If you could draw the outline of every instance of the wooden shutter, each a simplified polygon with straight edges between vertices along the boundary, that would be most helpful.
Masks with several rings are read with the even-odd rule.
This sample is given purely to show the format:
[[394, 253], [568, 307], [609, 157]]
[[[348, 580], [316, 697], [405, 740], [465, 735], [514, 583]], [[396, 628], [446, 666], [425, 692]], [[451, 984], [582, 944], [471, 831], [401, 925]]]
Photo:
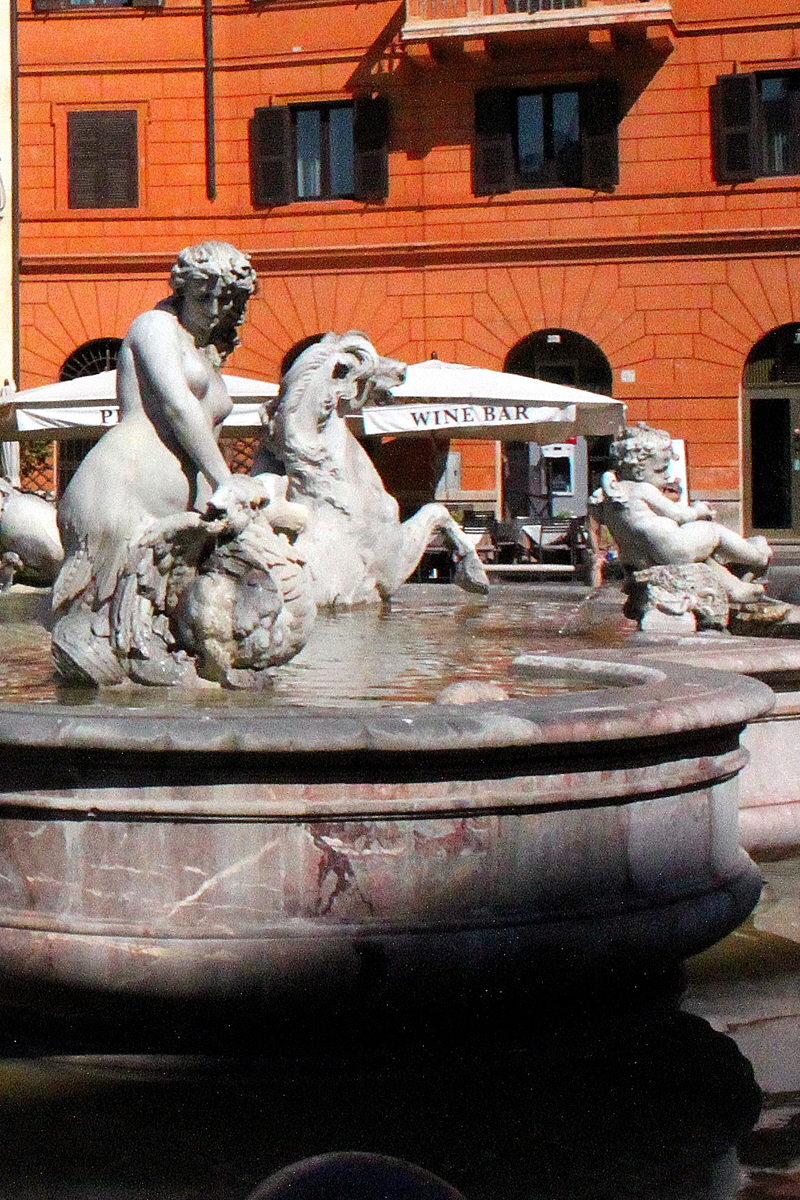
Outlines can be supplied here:
[[105, 111], [81, 111], [68, 113], [68, 202], [70, 208], [117, 208], [138, 206], [138, 151], [137, 112], [133, 110], [109, 110]]
[[793, 174], [800, 174], [800, 82], [797, 78], [797, 73], [793, 72], [792, 78], [796, 85], [790, 87], [788, 93], [789, 123], [791, 132], [788, 149], [788, 164], [789, 172]]
[[290, 109], [286, 105], [256, 108], [251, 123], [251, 160], [253, 205], [258, 206], [271, 206], [287, 204], [293, 200], [295, 192], [295, 163]]
[[718, 77], [710, 92], [714, 177], [719, 182], [733, 182], [753, 179], [759, 176], [763, 169], [761, 106], [756, 74], [738, 74]]
[[599, 80], [581, 90], [580, 104], [581, 170], [583, 186], [591, 189], [610, 191], [619, 183], [619, 132], [620, 110], [619, 86], [615, 80]]
[[475, 98], [475, 137], [473, 151], [473, 191], [475, 195], [488, 195], [511, 192], [515, 184], [514, 135], [514, 93], [505, 88], [493, 88], [477, 92]]
[[362, 200], [379, 200], [387, 198], [389, 189], [388, 158], [389, 124], [390, 117], [388, 100], [384, 97], [371, 98], [357, 98], [354, 105], [354, 123], [353, 127], [355, 198]]

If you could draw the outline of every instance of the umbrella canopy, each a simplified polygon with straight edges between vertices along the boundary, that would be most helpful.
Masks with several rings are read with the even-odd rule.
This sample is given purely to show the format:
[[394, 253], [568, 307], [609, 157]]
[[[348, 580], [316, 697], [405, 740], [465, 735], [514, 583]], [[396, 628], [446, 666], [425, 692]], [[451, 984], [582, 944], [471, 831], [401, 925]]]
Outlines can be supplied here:
[[[1, 441], [0, 446], [0, 475], [15, 487], [20, 487], [20, 449], [17, 441]], [[13, 383], [6, 380], [0, 391], [0, 413], [3, 413], [3, 406], [10, 404], [16, 394], [16, 389]]]
[[616, 434], [625, 424], [625, 404], [609, 397], [524, 376], [436, 360], [430, 360], [408, 366], [405, 382], [391, 389], [392, 400], [400, 403], [362, 409], [363, 434], [404, 435], [428, 432], [460, 438], [534, 441], [544, 444], [566, 441], [569, 437]]
[[[118, 408], [116, 400], [116, 371], [113, 370], [21, 391], [5, 398], [0, 395], [0, 434], [5, 440], [45, 432], [56, 438], [61, 432], [112, 426], [118, 422]], [[221, 373], [235, 408], [223, 424], [257, 429], [260, 425], [259, 409], [264, 400], [278, 394], [277, 384]]]

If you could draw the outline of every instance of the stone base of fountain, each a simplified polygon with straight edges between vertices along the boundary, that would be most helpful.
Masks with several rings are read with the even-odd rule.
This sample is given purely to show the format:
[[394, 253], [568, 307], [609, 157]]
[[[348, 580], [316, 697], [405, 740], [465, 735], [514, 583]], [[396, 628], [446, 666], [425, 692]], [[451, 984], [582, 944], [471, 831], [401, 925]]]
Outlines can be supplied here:
[[731, 932], [753, 908], [760, 890], [760, 875], [737, 841], [737, 776], [747, 757], [738, 743], [742, 727], [772, 705], [769, 689], [744, 677], [667, 665], [650, 666], [545, 657], [520, 660], [519, 671], [579, 678], [593, 691], [482, 704], [321, 709], [271, 708], [231, 712], [25, 706], [0, 709], [3, 781], [0, 797], [0, 993], [60, 1007], [91, 1002], [110, 1014], [131, 1004], [226, 1005], [258, 1011], [346, 1011], [375, 998], [417, 1009], [508, 987], [523, 989], [541, 982], [666, 969]]
[[800, 644], [787, 638], [747, 637], [706, 634], [692, 637], [650, 639], [635, 637], [626, 644], [625, 661], [679, 662], [726, 671], [735, 671], [768, 684], [775, 693], [775, 704], [771, 711], [755, 718], [742, 734], [742, 743], [749, 753], [749, 762], [739, 779], [740, 799], [739, 831], [742, 845], [758, 858], [786, 856], [800, 847]]

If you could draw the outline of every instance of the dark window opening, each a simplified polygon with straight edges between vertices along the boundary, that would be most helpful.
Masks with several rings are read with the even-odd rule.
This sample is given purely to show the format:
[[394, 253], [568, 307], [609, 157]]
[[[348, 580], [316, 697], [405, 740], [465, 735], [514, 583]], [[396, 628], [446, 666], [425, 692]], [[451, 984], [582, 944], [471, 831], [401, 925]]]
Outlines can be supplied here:
[[515, 136], [516, 166], [520, 180], [530, 186], [579, 186], [581, 182], [581, 166], [579, 94], [576, 90], [549, 90], [521, 93], [516, 98], [516, 123]]
[[[122, 340], [118, 338], [98, 338], [85, 343], [70, 354], [62, 366], [59, 376], [61, 382], [98, 374], [115, 368]], [[57, 496], [62, 495], [82, 460], [96, 442], [98, 438], [68, 437], [58, 442], [55, 456]]]
[[296, 108], [292, 110], [293, 115], [296, 167], [295, 190], [297, 199], [352, 197], [355, 191], [354, 168], [353, 105], [346, 104]]
[[97, 438], [70, 437], [57, 441], [56, 459], [57, 491], [58, 497], [62, 496], [68, 485], [84, 458], [96, 443]]
[[800, 71], [755, 73], [720, 76], [711, 91], [711, 105], [715, 177], [720, 182], [738, 182], [763, 177], [776, 177], [800, 173]]
[[761, 387], [773, 384], [800, 384], [800, 323], [790, 323], [774, 329], [758, 341], [748, 356], [745, 366], [743, 381], [746, 388]]
[[316, 333], [306, 336], [298, 341], [286, 351], [281, 361], [279, 376], [282, 380], [283, 377], [302, 353], [312, 345], [316, 344], [322, 340], [325, 335], [324, 333]]
[[380, 200], [388, 196], [388, 150], [389, 112], [387, 99], [367, 97], [355, 101], [317, 105], [273, 106], [256, 109], [251, 126], [251, 152], [254, 205], [259, 206], [285, 204], [295, 200], [345, 199]]
[[475, 107], [475, 141], [473, 157], [473, 191], [479, 195], [497, 194], [521, 188], [562, 186], [610, 190], [619, 182], [618, 140], [619, 98], [617, 83], [612, 80], [600, 80], [580, 88], [558, 87], [519, 90], [492, 88], [477, 93]]
[[800, 166], [800, 129], [798, 125], [800, 102], [800, 71], [777, 75], [759, 76], [759, 88], [763, 117], [763, 155], [765, 175], [773, 176], [797, 173]]
[[68, 146], [68, 202], [70, 208], [112, 208], [137, 207], [139, 203], [138, 184], [138, 139], [136, 110], [108, 110], [104, 111], [80, 111], [68, 113], [67, 122]]
[[752, 472], [752, 524], [755, 529], [788, 529], [792, 527], [792, 447], [791, 402], [788, 398], [776, 396], [751, 401], [750, 430], [752, 462], [759, 467]]

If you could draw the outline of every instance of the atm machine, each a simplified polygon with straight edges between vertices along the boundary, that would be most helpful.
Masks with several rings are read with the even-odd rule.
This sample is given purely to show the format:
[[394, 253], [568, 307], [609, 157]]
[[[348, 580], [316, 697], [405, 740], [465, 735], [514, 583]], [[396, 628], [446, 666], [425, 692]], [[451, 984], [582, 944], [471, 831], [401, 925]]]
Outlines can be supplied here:
[[532, 513], [541, 519], [568, 518], [585, 516], [587, 511], [588, 489], [588, 452], [586, 438], [577, 437], [564, 442], [541, 446], [531, 442], [529, 453], [529, 486]]

